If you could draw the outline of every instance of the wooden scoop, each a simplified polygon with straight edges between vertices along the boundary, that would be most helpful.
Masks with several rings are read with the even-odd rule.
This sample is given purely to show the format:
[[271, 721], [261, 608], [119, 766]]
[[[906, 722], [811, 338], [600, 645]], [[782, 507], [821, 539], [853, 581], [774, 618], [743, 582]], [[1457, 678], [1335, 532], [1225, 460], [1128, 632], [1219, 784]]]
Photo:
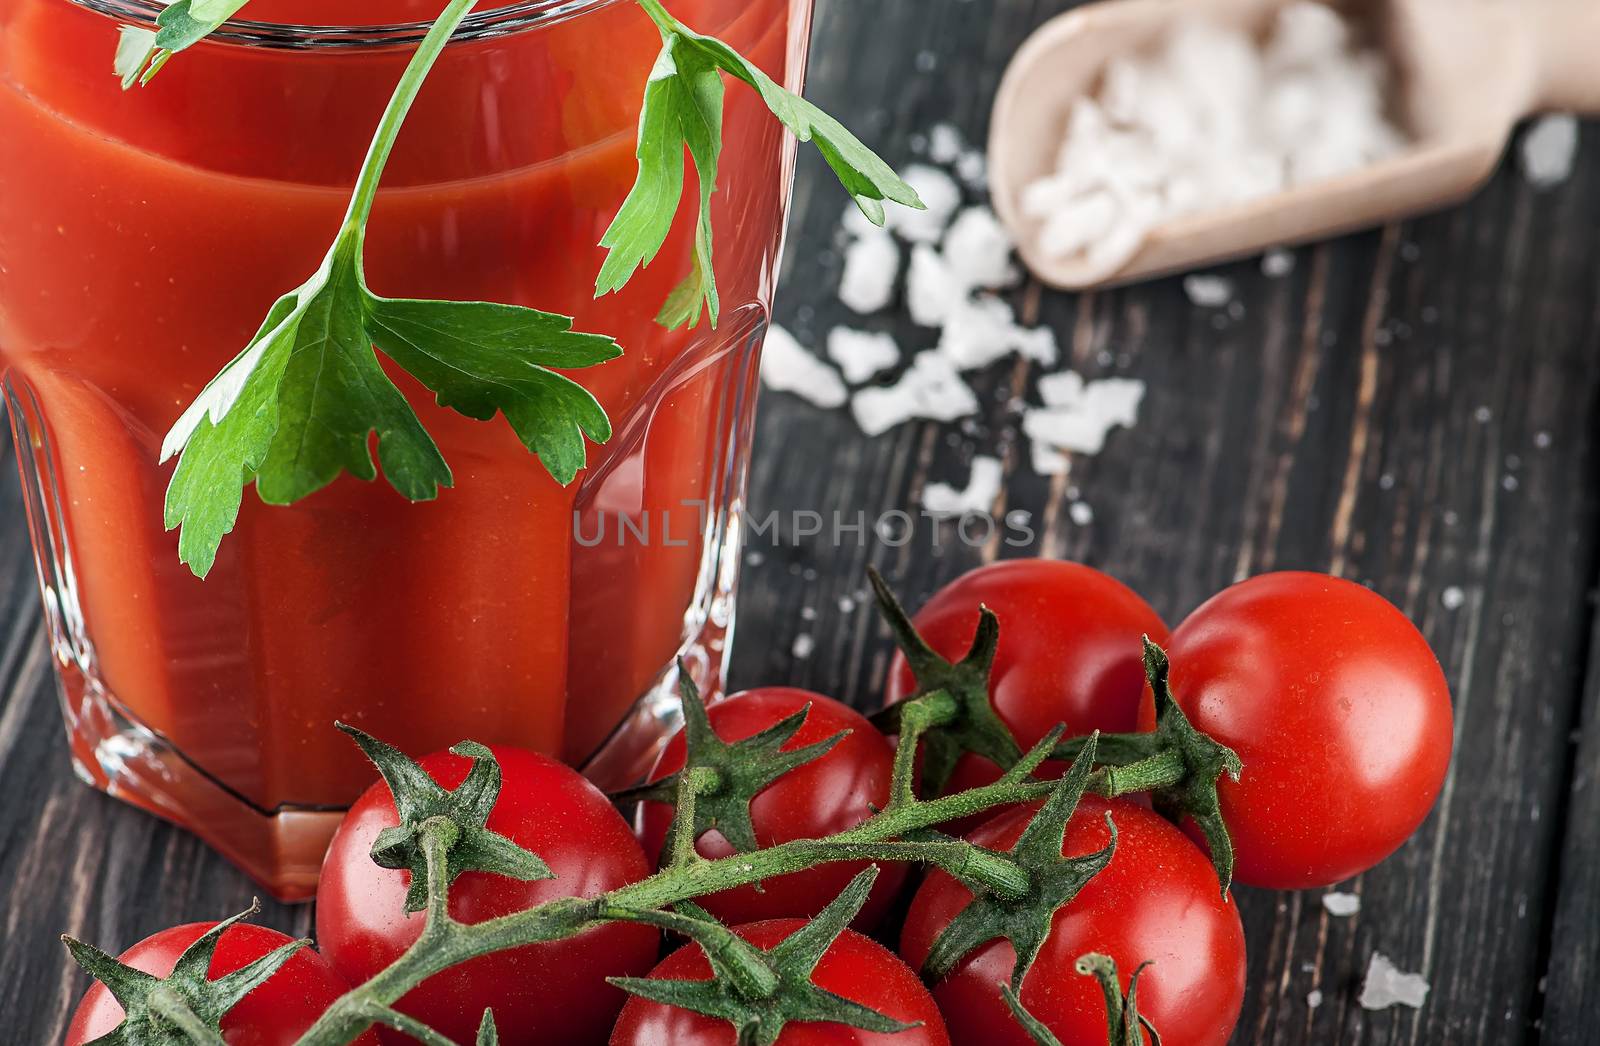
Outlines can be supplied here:
[[1197, 16], [1260, 34], [1288, 0], [1111, 0], [1075, 9], [1043, 25], [1018, 51], [1004, 77], [995, 102], [989, 149], [991, 187], [995, 210], [1017, 241], [1025, 263], [1042, 281], [1065, 290], [1124, 283], [1258, 253], [1267, 248], [1319, 239], [1455, 203], [1473, 193], [1492, 174], [1516, 121], [1539, 110], [1600, 111], [1600, 0], [1395, 0], [1334, 4], [1384, 49], [1397, 75], [1396, 111], [1414, 143], [1403, 153], [1365, 169], [1246, 202], [1172, 219], [1153, 228], [1137, 252], [1121, 266], [1094, 265], [1083, 255], [1049, 258], [1037, 248], [1038, 223], [1024, 215], [1020, 204], [1023, 187], [1052, 171], [1072, 100], [1094, 90], [1109, 59], [1146, 52], [1157, 46], [1180, 16]]

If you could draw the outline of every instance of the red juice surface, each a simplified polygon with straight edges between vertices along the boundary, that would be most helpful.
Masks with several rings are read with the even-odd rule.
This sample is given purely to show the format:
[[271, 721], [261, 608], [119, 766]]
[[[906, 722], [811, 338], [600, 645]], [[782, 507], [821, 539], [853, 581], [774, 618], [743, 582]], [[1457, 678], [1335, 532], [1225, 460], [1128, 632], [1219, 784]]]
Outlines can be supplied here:
[[[718, 332], [668, 333], [652, 321], [669, 291], [689, 270], [686, 210], [662, 254], [619, 295], [593, 300], [599, 239], [633, 181], [637, 110], [660, 36], [634, 3], [599, 3], [575, 17], [446, 48], [401, 133], [366, 237], [367, 278], [377, 294], [502, 301], [574, 315], [577, 328], [616, 336], [623, 358], [573, 375], [600, 398], [618, 433], [569, 489], [557, 486], [501, 419], [476, 423], [441, 408], [406, 374], [387, 368], [438, 442], [456, 480], [436, 501], [412, 505], [385, 485], [345, 478], [290, 508], [262, 506], [248, 489], [237, 525], [203, 582], [180, 564], [160, 511], [171, 465], [157, 466], [162, 435], [208, 380], [246, 343], [274, 299], [314, 271], [336, 230], [376, 121], [414, 45], [289, 50], [206, 42], [174, 58], [147, 87], [124, 92], [110, 71], [116, 23], [66, 0], [0, 0], [0, 348], [16, 398], [35, 404], [95, 676], [115, 702], [217, 781], [261, 810], [346, 803], [372, 776], [331, 722], [345, 719], [417, 753], [472, 737], [581, 759], [597, 746], [678, 649], [700, 573], [699, 500], [716, 499], [724, 485], [728, 385], [747, 373], [745, 346], [769, 302], [793, 149], [752, 91], [731, 82], [715, 217], [724, 316]], [[674, 14], [735, 46], [779, 81], [798, 86], [810, 6], [802, 0], [674, 0]], [[373, 24], [432, 18], [441, 0], [254, 0], [242, 17], [290, 22]], [[656, 529], [651, 542], [579, 544], [573, 522], [606, 513], [634, 513]]]

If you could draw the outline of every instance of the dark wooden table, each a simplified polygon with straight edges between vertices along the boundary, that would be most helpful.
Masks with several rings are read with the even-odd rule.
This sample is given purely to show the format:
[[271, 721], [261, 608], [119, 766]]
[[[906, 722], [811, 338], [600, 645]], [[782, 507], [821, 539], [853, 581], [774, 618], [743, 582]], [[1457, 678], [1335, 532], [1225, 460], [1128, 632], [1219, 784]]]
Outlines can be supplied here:
[[[1251, 262], [1216, 270], [1236, 281], [1244, 315], [1223, 322], [1189, 302], [1175, 279], [1099, 295], [1019, 292], [1024, 315], [1055, 327], [1074, 369], [1142, 378], [1150, 386], [1139, 424], [1059, 479], [1034, 476], [1006, 405], [1035, 379], [1026, 364], [998, 364], [977, 381], [988, 413], [978, 430], [916, 423], [867, 441], [842, 412], [821, 412], [784, 394], [764, 396], [750, 502], [756, 512], [812, 507], [876, 513], [915, 505], [929, 480], [964, 482], [973, 453], [998, 454], [1009, 472], [1001, 511], [1028, 511], [1039, 536], [1035, 548], [967, 547], [926, 522], [908, 547], [766, 538], [748, 557], [733, 683], [795, 682], [868, 706], [878, 699], [890, 645], [860, 595], [865, 564], [878, 563], [913, 603], [975, 563], [1029, 553], [1085, 561], [1129, 581], [1174, 622], [1214, 591], [1248, 574], [1278, 568], [1324, 569], [1372, 584], [1424, 628], [1451, 679], [1457, 710], [1457, 755], [1437, 811], [1396, 857], [1348, 886], [1363, 897], [1358, 916], [1330, 918], [1316, 896], [1239, 890], [1250, 945], [1249, 988], [1237, 1043], [1595, 1043], [1600, 1031], [1600, 646], [1594, 644], [1600, 555], [1600, 153], [1591, 134], [1572, 180], [1541, 193], [1508, 169], [1468, 206], [1297, 252], [1293, 275], [1270, 280]], [[254, 892], [245, 878], [190, 836], [77, 784], [67, 764], [13, 472], [5, 470], [0, 544], [0, 796], [0, 1023], [6, 1043], [55, 1042], [83, 985], [55, 938], [63, 930], [115, 948], [171, 923], [233, 912]], [[1059, 0], [820, 0], [811, 93], [898, 164], [912, 158], [911, 137], [944, 118], [981, 137], [1000, 70], [1026, 32], [1066, 5]], [[779, 319], [798, 332], [822, 333], [847, 317], [834, 296], [839, 264], [831, 246], [843, 198], [814, 155], [803, 160]], [[1364, 1012], [1354, 1001], [1374, 949], [1428, 975], [1433, 989], [1422, 1009]], [[310, 910], [269, 905], [263, 920], [295, 933], [309, 930]], [[1093, 507], [1092, 523], [1076, 524], [1066, 509], [1075, 496]]]

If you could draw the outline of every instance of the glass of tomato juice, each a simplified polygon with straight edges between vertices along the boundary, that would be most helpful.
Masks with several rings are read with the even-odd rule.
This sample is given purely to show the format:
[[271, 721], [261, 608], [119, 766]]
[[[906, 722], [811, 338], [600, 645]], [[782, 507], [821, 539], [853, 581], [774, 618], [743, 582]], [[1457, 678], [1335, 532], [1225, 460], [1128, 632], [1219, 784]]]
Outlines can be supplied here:
[[[723, 310], [719, 326], [669, 332], [654, 321], [670, 290], [690, 271], [693, 189], [664, 249], [620, 294], [594, 299], [599, 241], [634, 179], [636, 122], [660, 35], [632, 0], [533, 0], [474, 13], [439, 59], [399, 137], [367, 235], [366, 270], [377, 294], [507, 302], [576, 316], [575, 329], [615, 336], [625, 355], [574, 375], [602, 401], [616, 431], [570, 487], [558, 486], [502, 420], [473, 422], [438, 406], [407, 374], [390, 369], [452, 466], [456, 485], [425, 504], [347, 475], [291, 507], [264, 506], [251, 491], [206, 580], [181, 565], [161, 508], [172, 464], [157, 464], [163, 434], [209, 379], [245, 345], [274, 299], [313, 272], [337, 229], [365, 149], [400, 72], [443, 0], [252, 0], [239, 20], [178, 56], [147, 86], [124, 91], [111, 68], [120, 24], [150, 25], [161, 6], [151, 0], [0, 0], [0, 356], [74, 766], [93, 785], [193, 829], [282, 898], [308, 896], [338, 813], [374, 775], [334, 722], [343, 720], [418, 754], [470, 738], [555, 753], [611, 786], [638, 775], [677, 714], [669, 670], [681, 655], [707, 691], [719, 688], [731, 619], [759, 348], [772, 295], [792, 176], [795, 144], [750, 89], [730, 84], [714, 215]], [[726, 41], [794, 91], [803, 79], [811, 0], [669, 0], [680, 20]]]

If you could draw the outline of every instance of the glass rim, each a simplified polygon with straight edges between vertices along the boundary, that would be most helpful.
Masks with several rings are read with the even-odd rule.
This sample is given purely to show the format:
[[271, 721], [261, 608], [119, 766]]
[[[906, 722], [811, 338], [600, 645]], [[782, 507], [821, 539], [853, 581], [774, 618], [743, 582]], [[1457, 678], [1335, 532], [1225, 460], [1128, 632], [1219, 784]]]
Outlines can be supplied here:
[[[415, 44], [421, 41], [433, 22], [429, 20], [376, 25], [348, 26], [297, 25], [231, 18], [205, 39], [221, 43], [277, 49], [363, 48]], [[487, 39], [506, 36], [578, 17], [591, 11], [611, 6], [620, 0], [514, 0], [506, 5], [470, 13], [452, 36], [452, 41]], [[67, 0], [77, 5], [141, 27], [153, 28], [157, 16], [169, 5], [161, 0]]]

